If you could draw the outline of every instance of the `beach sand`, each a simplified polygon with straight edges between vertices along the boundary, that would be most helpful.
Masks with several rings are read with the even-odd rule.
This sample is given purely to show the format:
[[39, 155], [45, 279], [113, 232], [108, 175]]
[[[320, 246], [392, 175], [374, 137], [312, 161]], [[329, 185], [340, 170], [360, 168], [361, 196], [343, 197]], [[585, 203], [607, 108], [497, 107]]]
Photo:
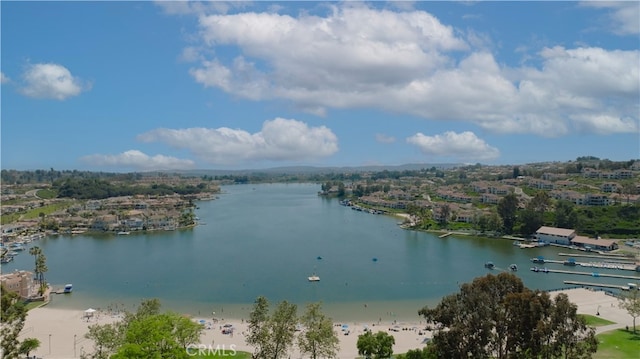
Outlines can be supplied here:
[[[98, 311], [91, 318], [86, 318], [84, 310], [56, 309], [45, 306], [33, 309], [29, 312], [21, 338], [32, 337], [39, 339], [41, 343], [40, 348], [31, 354], [42, 358], [61, 359], [80, 357], [81, 352], [91, 352], [94, 344], [83, 336], [88, 332], [88, 326], [95, 323], [104, 324], [120, 320], [120, 316]], [[424, 339], [432, 337], [429, 331], [418, 332], [425, 326], [417, 317], [415, 321], [383, 321], [378, 324], [378, 318], [371, 318], [374, 325], [355, 322], [342, 322], [336, 321], [334, 327], [340, 340], [339, 359], [350, 359], [358, 356], [356, 344], [358, 335], [362, 334], [367, 326], [374, 332], [381, 330], [394, 336], [396, 343], [393, 348], [394, 353], [402, 353], [411, 349], [422, 348]], [[562, 292], [567, 294], [572, 302], [578, 304], [578, 313], [597, 315], [617, 323], [597, 328], [598, 333], [632, 325], [632, 317], [624, 310], [619, 308], [617, 299], [602, 292], [585, 289], [572, 289], [549, 293], [552, 297]], [[218, 318], [215, 324], [211, 318], [193, 318], [198, 322], [202, 321], [209, 329], [203, 331], [200, 343], [204, 347], [232, 349], [251, 352], [253, 350], [244, 343], [247, 326], [243, 319]], [[226, 324], [231, 324], [235, 329], [233, 335], [222, 333], [221, 329]], [[300, 352], [295, 350], [290, 353], [290, 358], [301, 358]], [[349, 335], [344, 335], [347, 330]]]

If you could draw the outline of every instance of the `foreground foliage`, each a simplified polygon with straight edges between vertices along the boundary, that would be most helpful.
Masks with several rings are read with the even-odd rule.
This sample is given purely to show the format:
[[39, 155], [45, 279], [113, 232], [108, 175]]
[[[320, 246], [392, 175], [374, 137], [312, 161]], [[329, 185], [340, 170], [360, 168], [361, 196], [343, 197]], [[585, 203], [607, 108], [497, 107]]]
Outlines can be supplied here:
[[269, 305], [268, 300], [261, 296], [256, 299], [253, 310], [250, 313], [248, 333], [246, 343], [255, 347], [253, 358], [269, 359], [276, 359], [285, 357], [293, 344], [297, 320], [296, 310], [297, 306], [286, 301], [280, 302], [273, 313], [269, 313]]
[[40, 343], [37, 339], [31, 338], [27, 338], [20, 342], [19, 337], [20, 333], [23, 329], [27, 314], [27, 310], [18, 294], [7, 290], [3, 285], [0, 288], [1, 295], [0, 316], [0, 357], [7, 359], [14, 359], [28, 354], [39, 347]]
[[302, 354], [307, 354], [311, 359], [322, 358], [331, 358], [335, 357], [339, 348], [339, 340], [336, 333], [333, 328], [333, 324], [330, 318], [326, 317], [321, 311], [321, 305], [318, 303], [312, 303], [307, 305], [306, 311], [300, 319], [303, 328], [298, 337], [298, 346]]
[[188, 345], [195, 344], [199, 341], [203, 326], [186, 317], [173, 313], [160, 313], [160, 302], [156, 299], [143, 301], [135, 313], [126, 313], [122, 321], [111, 324], [89, 326], [89, 332], [84, 336], [94, 341], [94, 353], [85, 355], [85, 358], [99, 359], [108, 358], [120, 359], [149, 358], [190, 358], [187, 349]]
[[381, 331], [377, 332], [376, 334], [372, 334], [371, 331], [367, 331], [363, 334], [358, 336], [357, 346], [359, 355], [365, 355], [365, 358], [390, 358], [393, 353], [393, 346], [395, 343], [395, 339], [393, 336]]
[[429, 322], [434, 324], [436, 331], [430, 344], [427, 348], [432, 355], [439, 358], [463, 357], [484, 358], [530, 358], [534, 356], [544, 358], [590, 358], [597, 348], [594, 329], [587, 327], [584, 318], [577, 315], [577, 306], [569, 301], [566, 295], [558, 294], [553, 301], [546, 292], [532, 291], [526, 288], [517, 276], [507, 273], [502, 273], [496, 276], [489, 275], [475, 279], [472, 283], [462, 284], [459, 293], [447, 296], [434, 308], [425, 307], [418, 312]]
[[640, 316], [640, 290], [635, 290], [631, 290], [623, 293], [619, 300], [619, 304], [621, 308], [626, 310], [629, 315], [633, 318], [633, 326], [632, 330], [635, 335], [636, 331], [636, 318]]

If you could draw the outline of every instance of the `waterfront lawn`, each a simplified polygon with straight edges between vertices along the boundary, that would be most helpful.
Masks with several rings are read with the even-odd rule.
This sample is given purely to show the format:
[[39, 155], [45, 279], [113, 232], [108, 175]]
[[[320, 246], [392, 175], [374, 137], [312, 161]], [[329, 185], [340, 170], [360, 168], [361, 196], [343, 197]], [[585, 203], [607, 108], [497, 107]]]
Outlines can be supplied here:
[[606, 325], [615, 324], [615, 322], [610, 321], [597, 316], [590, 315], [586, 314], [579, 314], [579, 316], [585, 318], [586, 322], [586, 325], [592, 327], [604, 326]]
[[598, 343], [598, 348], [593, 357], [595, 359], [637, 359], [640, 352], [640, 332], [633, 334], [633, 332], [622, 329], [619, 329], [603, 333], [596, 336]]
[[234, 352], [229, 350], [220, 350], [220, 351], [208, 353], [209, 354], [203, 355], [194, 356], [192, 357], [198, 359], [211, 358], [220, 358], [247, 359], [251, 359], [251, 353], [247, 352], [239, 351]]

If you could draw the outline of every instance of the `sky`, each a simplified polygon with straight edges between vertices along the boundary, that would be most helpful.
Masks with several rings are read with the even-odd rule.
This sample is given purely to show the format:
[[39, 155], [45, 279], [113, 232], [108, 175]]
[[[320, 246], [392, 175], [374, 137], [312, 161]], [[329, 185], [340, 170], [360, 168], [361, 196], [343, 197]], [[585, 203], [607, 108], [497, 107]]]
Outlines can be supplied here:
[[287, 166], [348, 166], [453, 163], [512, 164], [574, 160], [579, 156], [589, 155], [621, 161], [640, 158], [640, 2], [429, 2], [310, 2], [151, 2], [57, 2], [1, 1], [0, 6], [1, 25], [0, 61], [1, 169], [71, 169], [116, 172], [199, 169], [256, 169]]

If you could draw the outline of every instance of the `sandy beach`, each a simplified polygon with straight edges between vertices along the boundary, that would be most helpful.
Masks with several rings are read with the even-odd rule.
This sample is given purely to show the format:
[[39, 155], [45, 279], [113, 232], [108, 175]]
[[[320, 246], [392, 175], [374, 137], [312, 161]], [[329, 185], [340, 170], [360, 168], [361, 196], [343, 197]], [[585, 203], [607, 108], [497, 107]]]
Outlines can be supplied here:
[[[102, 324], [118, 321], [121, 317], [97, 310], [91, 317], [87, 318], [84, 310], [75, 310], [51, 308], [45, 306], [30, 310], [21, 338], [34, 337], [41, 341], [40, 349], [30, 354], [43, 358], [69, 358], [80, 357], [82, 352], [92, 352], [94, 343], [84, 337], [89, 325], [97, 323]], [[340, 350], [337, 358], [343, 359], [354, 358], [358, 355], [356, 346], [357, 338], [368, 326], [374, 333], [381, 330], [391, 334], [395, 337], [394, 353], [401, 353], [424, 346], [423, 341], [431, 336], [430, 332], [421, 330], [424, 325], [419, 322], [419, 318], [415, 321], [383, 321], [378, 324], [377, 319], [371, 318], [375, 325], [355, 322], [343, 322], [335, 321], [334, 327], [340, 340]], [[571, 301], [577, 304], [579, 313], [595, 315], [599, 313], [600, 317], [616, 323], [611, 325], [597, 328], [598, 333], [632, 325], [632, 317], [618, 307], [617, 299], [602, 292], [579, 288], [550, 293], [552, 297], [560, 293], [566, 293]], [[245, 343], [246, 324], [243, 319], [218, 318], [216, 323], [210, 318], [194, 318], [195, 321], [202, 322], [206, 328], [202, 333], [200, 345], [247, 351], [253, 351]], [[233, 334], [223, 334], [221, 330], [225, 324], [232, 325], [235, 329]], [[290, 353], [292, 358], [303, 358], [295, 349]]]

